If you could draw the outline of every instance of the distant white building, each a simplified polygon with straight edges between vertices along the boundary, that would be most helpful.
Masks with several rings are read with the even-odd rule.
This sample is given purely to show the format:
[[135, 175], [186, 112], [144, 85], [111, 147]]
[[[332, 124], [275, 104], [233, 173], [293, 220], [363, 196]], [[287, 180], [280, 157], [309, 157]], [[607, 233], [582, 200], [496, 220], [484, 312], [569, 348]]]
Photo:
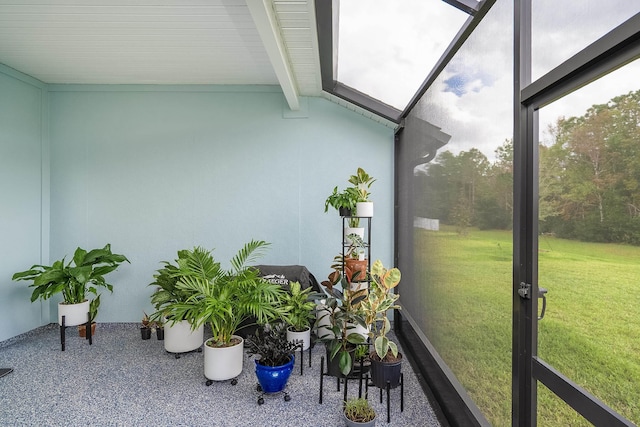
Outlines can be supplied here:
[[420, 228], [428, 230], [437, 231], [439, 231], [439, 219], [433, 219], [418, 217], [414, 217], [414, 228]]

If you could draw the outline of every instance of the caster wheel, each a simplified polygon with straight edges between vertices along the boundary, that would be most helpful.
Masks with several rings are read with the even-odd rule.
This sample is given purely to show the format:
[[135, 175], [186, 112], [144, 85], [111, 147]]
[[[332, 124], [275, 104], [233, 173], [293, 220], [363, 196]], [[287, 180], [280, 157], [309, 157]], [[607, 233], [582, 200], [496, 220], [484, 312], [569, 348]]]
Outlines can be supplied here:
[[263, 405], [264, 403], [264, 399], [261, 397], [260, 397], [257, 402], [259, 405]]
[[290, 402], [291, 398], [288, 394], [285, 394], [284, 397], [284, 401], [288, 402], [289, 400]]
[[258, 392], [262, 392], [262, 387], [258, 384], [256, 387], [256, 391]]
[[209, 386], [213, 384], [213, 380], [207, 380], [205, 384], [207, 386]]
[[180, 359], [181, 356], [179, 354], [175, 354], [175, 359]]
[[202, 353], [202, 348], [198, 348], [197, 351], [198, 353]]
[[235, 386], [236, 384], [237, 386], [238, 380], [234, 378], [235, 379], [231, 380], [231, 385]]

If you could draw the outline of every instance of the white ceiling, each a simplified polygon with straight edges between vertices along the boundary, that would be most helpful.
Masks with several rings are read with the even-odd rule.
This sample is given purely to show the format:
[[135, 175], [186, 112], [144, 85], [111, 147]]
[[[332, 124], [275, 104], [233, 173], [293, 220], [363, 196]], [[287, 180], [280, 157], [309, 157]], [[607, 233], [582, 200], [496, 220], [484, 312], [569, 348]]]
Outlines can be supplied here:
[[0, 62], [46, 83], [79, 84], [197, 84], [280, 85], [291, 109], [298, 109], [298, 96], [322, 96], [322, 91], [315, 18], [314, 0], [4, 0], [0, 0]]

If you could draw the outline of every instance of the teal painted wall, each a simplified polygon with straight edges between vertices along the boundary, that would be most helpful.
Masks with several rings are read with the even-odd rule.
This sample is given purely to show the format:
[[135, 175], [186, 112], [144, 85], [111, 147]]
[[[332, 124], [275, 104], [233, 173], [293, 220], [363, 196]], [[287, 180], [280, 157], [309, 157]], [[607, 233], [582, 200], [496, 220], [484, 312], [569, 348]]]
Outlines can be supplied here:
[[0, 65], [0, 261], [0, 337], [1, 341], [30, 330], [49, 322], [49, 304], [38, 301], [32, 304], [30, 300], [31, 291], [25, 282], [12, 282], [11, 277], [15, 272], [27, 269], [32, 265], [39, 263], [48, 256], [48, 220], [49, 216], [48, 195], [48, 156], [46, 103], [47, 99], [46, 85], [4, 66]]
[[49, 86], [51, 161], [51, 259], [72, 254], [76, 246], [91, 248], [110, 242], [114, 251], [125, 254], [131, 261], [109, 277], [115, 286], [113, 295], [104, 295], [98, 322], [130, 322], [140, 320], [143, 310], [150, 312], [148, 285], [161, 260], [174, 260], [177, 250], [198, 245], [211, 249], [224, 266], [243, 244], [253, 238], [269, 241], [272, 245], [262, 264], [305, 264], [319, 281], [325, 278], [334, 255], [340, 252], [342, 224], [336, 212], [324, 213], [324, 201], [334, 186], [346, 187], [348, 178], [360, 165], [378, 180], [372, 188], [375, 211], [372, 256], [391, 265], [393, 250], [393, 130], [321, 98], [304, 98], [302, 113], [290, 112], [278, 87], [158, 87], [62, 86]]

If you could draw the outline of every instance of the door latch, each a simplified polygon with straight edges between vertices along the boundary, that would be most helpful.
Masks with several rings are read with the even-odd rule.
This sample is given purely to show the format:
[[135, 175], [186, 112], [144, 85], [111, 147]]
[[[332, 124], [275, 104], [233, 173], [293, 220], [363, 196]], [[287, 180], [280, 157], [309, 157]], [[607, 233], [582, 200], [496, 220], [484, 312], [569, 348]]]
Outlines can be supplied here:
[[524, 299], [530, 299], [531, 297], [531, 284], [526, 284], [528, 283], [521, 282], [518, 291], [519, 296]]
[[[521, 282], [518, 291], [519, 296], [523, 299], [531, 299], [531, 288], [532, 288], [531, 284], [526, 284], [528, 283]], [[538, 289], [538, 293], [537, 297], [542, 299], [542, 309], [538, 320], [540, 320], [544, 317], [546, 310], [546, 296], [548, 289], [539, 287]]]

